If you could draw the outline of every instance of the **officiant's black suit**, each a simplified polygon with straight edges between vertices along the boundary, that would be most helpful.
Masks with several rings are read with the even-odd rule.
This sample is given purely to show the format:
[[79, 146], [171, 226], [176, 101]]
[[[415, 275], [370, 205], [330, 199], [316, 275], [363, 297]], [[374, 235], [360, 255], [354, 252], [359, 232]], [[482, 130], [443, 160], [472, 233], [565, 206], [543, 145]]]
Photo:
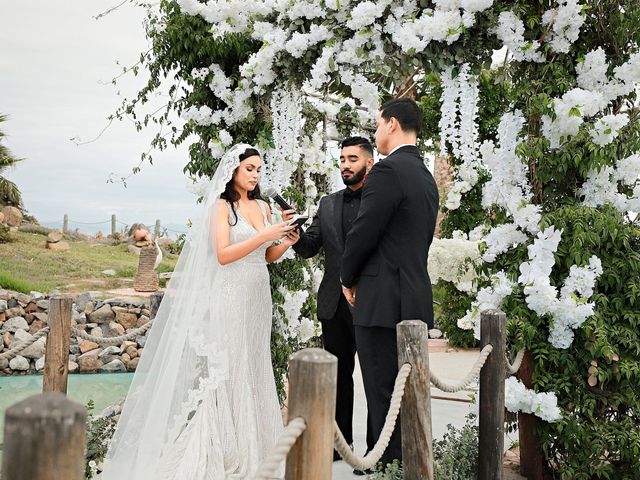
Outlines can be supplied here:
[[[357, 215], [360, 204], [362, 189], [354, 191], [346, 187], [342, 190], [322, 198], [313, 221], [293, 247], [296, 252], [304, 258], [314, 257], [321, 249], [324, 254], [324, 274], [317, 296], [317, 315], [321, 323], [324, 348], [338, 358], [337, 398], [336, 403], [336, 420], [348, 443], [353, 443], [352, 424], [354, 395], [353, 374], [355, 363], [355, 334], [351, 309], [342, 293], [340, 278], [340, 265], [344, 248], [345, 237]], [[368, 427], [368, 436], [372, 435]]]
[[[438, 210], [438, 190], [432, 175], [425, 166], [416, 146], [402, 146], [374, 166], [365, 181], [359, 213], [346, 239], [341, 269], [342, 284], [347, 287], [357, 285], [354, 318], [357, 350], [362, 372], [374, 442], [378, 440], [389, 405], [398, 368], [396, 335], [395, 328], [400, 321], [410, 319], [422, 320], [433, 327], [432, 289], [427, 270], [428, 250], [433, 238]], [[400, 430], [398, 426], [382, 459], [386, 462], [402, 458]]]

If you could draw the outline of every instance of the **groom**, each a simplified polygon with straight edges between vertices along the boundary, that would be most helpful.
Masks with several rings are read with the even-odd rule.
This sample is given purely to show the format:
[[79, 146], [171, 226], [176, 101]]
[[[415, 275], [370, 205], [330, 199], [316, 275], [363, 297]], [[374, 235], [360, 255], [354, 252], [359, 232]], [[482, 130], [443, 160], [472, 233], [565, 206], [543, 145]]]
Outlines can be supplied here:
[[[356, 350], [354, 328], [351, 309], [341, 291], [340, 276], [340, 264], [344, 248], [345, 237], [358, 213], [365, 175], [373, 165], [373, 148], [369, 140], [362, 137], [351, 137], [344, 140], [341, 145], [340, 164], [340, 173], [346, 188], [322, 198], [312, 224], [293, 246], [297, 254], [304, 258], [309, 258], [317, 255], [321, 249], [324, 254], [324, 275], [317, 295], [317, 314], [322, 326], [322, 336], [324, 348], [338, 358], [337, 391], [335, 419], [348, 444], [353, 444], [352, 424], [353, 420], [354, 392], [353, 376]], [[334, 461], [341, 457], [334, 451]], [[371, 435], [369, 427], [367, 435]], [[287, 220], [289, 215], [282, 217]]]
[[[377, 114], [375, 138], [377, 151], [387, 157], [374, 165], [367, 178], [363, 191], [359, 213], [346, 239], [341, 270], [343, 292], [348, 302], [355, 306], [354, 315], [356, 345], [363, 378], [374, 442], [379, 438], [389, 406], [398, 367], [396, 326], [401, 320], [412, 319], [422, 320], [433, 327], [433, 313], [431, 283], [427, 271], [427, 256], [434, 232], [439, 203], [437, 186], [431, 174], [425, 166], [416, 145], [422, 122], [421, 112], [413, 100], [402, 98], [384, 103]], [[399, 421], [381, 460], [384, 464], [403, 457]], [[375, 446], [368, 441], [368, 451]]]

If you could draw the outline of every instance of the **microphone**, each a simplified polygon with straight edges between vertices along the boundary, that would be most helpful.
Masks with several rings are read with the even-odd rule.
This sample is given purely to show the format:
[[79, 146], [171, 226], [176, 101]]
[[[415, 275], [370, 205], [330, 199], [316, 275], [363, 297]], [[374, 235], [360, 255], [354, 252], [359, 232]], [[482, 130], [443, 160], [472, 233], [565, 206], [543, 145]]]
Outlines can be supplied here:
[[273, 199], [279, 206], [285, 210], [293, 210], [293, 207], [289, 205], [285, 199], [272, 187], [270, 187], [265, 189], [264, 194], [269, 197]]

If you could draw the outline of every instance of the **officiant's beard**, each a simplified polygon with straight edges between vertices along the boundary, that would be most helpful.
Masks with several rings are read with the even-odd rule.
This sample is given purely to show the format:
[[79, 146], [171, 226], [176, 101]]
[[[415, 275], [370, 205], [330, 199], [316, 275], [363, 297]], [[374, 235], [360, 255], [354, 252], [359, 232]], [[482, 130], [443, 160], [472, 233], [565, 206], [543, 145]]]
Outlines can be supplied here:
[[350, 186], [355, 185], [359, 183], [363, 180], [366, 173], [366, 166], [359, 171], [354, 173], [351, 177], [347, 178], [346, 179], [343, 175], [342, 178], [343, 182], [346, 186]]

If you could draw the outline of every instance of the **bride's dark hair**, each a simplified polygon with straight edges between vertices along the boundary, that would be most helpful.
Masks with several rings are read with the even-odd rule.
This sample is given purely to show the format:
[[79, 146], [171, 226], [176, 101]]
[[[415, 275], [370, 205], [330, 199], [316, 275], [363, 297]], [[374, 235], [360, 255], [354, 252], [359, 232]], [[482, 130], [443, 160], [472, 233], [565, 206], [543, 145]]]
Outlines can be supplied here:
[[[230, 205], [235, 218], [234, 222], [230, 225], [236, 225], [238, 221], [238, 216], [234, 206], [234, 203], [240, 199], [240, 194], [235, 190], [233, 178], [227, 182], [224, 192], [219, 197], [227, 201]], [[255, 148], [249, 148], [239, 155], [239, 160], [240, 162], [252, 156], [260, 156], [260, 154]], [[257, 184], [253, 191], [248, 191], [248, 199], [256, 199], [263, 200], [260, 190], [259, 184]]]

